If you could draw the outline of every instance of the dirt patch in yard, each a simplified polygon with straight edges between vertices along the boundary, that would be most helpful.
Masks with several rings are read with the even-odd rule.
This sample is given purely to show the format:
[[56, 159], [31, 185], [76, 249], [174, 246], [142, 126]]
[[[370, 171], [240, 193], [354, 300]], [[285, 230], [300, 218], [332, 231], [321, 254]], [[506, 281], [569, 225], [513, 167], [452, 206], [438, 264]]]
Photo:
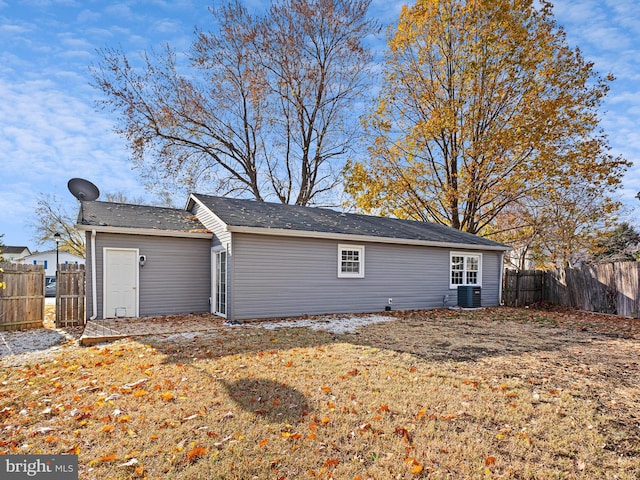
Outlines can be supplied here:
[[552, 397], [564, 392], [593, 404], [604, 420], [603, 426], [610, 443], [605, 447], [623, 455], [640, 455], [640, 329], [640, 319], [628, 319], [561, 308], [531, 309], [494, 308], [475, 311], [449, 311], [405, 312], [397, 315], [398, 321], [393, 325], [372, 325], [354, 335], [345, 335], [342, 340], [407, 353], [429, 361], [446, 362], [453, 370], [464, 370], [468, 374], [496, 382], [513, 379], [529, 386], [538, 398], [538, 390], [552, 392]]

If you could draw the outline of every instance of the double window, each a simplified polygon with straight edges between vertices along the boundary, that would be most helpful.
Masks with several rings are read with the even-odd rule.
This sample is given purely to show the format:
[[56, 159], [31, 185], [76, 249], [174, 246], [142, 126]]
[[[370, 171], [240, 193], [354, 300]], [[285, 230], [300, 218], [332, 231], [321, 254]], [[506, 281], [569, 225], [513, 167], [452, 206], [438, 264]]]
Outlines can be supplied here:
[[365, 250], [364, 246], [346, 245], [338, 245], [338, 278], [364, 278], [364, 256]]
[[467, 253], [451, 252], [450, 257], [450, 288], [456, 288], [461, 285], [468, 285], [481, 286], [482, 270], [482, 254], [473, 254]]

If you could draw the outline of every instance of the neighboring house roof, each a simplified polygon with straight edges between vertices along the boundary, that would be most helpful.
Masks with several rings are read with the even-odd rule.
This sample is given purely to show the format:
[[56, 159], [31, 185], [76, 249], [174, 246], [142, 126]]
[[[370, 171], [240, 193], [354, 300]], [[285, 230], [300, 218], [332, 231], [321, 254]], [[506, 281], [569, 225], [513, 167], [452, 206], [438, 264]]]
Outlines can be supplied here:
[[30, 253], [30, 251], [28, 247], [24, 246], [0, 246], [0, 250], [2, 253], [7, 255], [12, 254], [22, 254], [25, 250]]
[[79, 260], [83, 260], [84, 262], [84, 257], [79, 256], [73, 253], [71, 253], [61, 249], [57, 252], [54, 248], [53, 250], [41, 251], [37, 251], [23, 257], [21, 257], [21, 260], [27, 260], [38, 257], [42, 257], [54, 255], [58, 254], [60, 256], [73, 257]]
[[208, 238], [212, 236], [194, 215], [187, 211], [181, 209], [96, 201], [86, 201], [81, 204], [77, 227], [82, 230], [94, 230], [104, 232], [176, 236], [187, 236]]
[[434, 223], [423, 222], [340, 212], [330, 209], [299, 206], [196, 194], [192, 194], [186, 208], [191, 209], [192, 201], [198, 201], [222, 221], [230, 232], [238, 232], [306, 236], [318, 236], [330, 238], [349, 238], [372, 241], [386, 241], [390, 243], [408, 243], [438, 246], [456, 246], [473, 248], [509, 251], [510, 247], [479, 236]]

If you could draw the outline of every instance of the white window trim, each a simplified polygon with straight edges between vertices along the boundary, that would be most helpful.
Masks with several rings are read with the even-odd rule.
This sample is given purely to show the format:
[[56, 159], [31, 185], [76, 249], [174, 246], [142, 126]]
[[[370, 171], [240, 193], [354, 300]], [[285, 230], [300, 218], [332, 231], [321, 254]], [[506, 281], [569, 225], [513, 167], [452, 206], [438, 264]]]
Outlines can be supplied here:
[[[338, 244], [337, 265], [337, 274], [338, 278], [365, 278], [365, 245]], [[359, 252], [359, 272], [356, 273], [352, 272], [342, 272], [342, 253], [344, 250], [357, 251]]]
[[[449, 277], [450, 289], [457, 289], [458, 286], [475, 286], [482, 287], [482, 278], [483, 262], [482, 253], [476, 252], [465, 252], [451, 251], [450, 254], [449, 268], [448, 273]], [[466, 283], [466, 261], [468, 257], [478, 257], [478, 283], [474, 284], [470, 284]], [[459, 256], [464, 258], [463, 279], [463, 284], [452, 284], [452, 258], [455, 256]]]

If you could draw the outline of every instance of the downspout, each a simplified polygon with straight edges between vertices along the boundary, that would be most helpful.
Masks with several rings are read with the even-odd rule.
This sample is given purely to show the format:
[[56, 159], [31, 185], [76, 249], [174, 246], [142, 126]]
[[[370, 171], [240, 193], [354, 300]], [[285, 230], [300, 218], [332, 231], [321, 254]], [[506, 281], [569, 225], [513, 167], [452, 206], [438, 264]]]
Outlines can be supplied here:
[[91, 321], [95, 320], [97, 316], [97, 295], [96, 290], [97, 286], [96, 275], [96, 264], [95, 245], [95, 241], [96, 231], [94, 228], [91, 232], [91, 240], [90, 244], [91, 254], [91, 265], [92, 273], [91, 271], [92, 299], [92, 316], [88, 319]]
[[500, 255], [500, 273], [499, 278], [500, 276], [499, 287], [499, 294], [498, 301], [499, 305], [503, 305], [503, 297], [502, 299], [503, 293], [503, 286], [504, 264], [504, 253], [503, 251]]

